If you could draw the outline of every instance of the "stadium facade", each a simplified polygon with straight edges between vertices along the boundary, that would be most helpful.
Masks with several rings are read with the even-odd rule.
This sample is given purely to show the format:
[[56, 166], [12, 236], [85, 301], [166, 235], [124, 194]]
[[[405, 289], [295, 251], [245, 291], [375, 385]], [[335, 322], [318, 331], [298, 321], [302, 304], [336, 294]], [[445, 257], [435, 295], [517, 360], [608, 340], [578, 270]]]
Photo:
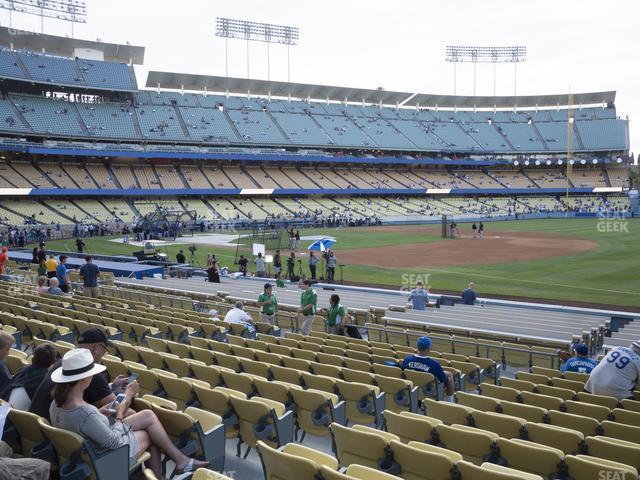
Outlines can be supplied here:
[[616, 114], [615, 92], [508, 97], [466, 97], [241, 79], [150, 71], [145, 89], [140, 89], [132, 64], [142, 64], [145, 48], [23, 33], [0, 28], [0, 150], [0, 225], [7, 226], [118, 222], [131, 223], [158, 208], [185, 212], [196, 221], [230, 222], [272, 219], [297, 220], [332, 219], [346, 222], [438, 220], [443, 214], [472, 218], [524, 215], [627, 215], [630, 210], [628, 197], [629, 123]]

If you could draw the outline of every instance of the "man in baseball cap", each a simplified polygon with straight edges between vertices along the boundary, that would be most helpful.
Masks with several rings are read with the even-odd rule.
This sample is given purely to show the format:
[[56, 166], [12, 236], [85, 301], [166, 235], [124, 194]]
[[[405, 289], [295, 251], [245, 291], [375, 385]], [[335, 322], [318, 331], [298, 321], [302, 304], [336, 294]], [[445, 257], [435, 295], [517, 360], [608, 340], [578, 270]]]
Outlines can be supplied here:
[[612, 396], [620, 400], [634, 398], [634, 389], [638, 388], [640, 380], [640, 340], [631, 343], [629, 347], [620, 346], [612, 349], [606, 355], [592, 371], [584, 387], [587, 392], [598, 395]]
[[[105, 373], [101, 372], [93, 376], [91, 383], [84, 393], [85, 401], [100, 408], [113, 402], [116, 396], [114, 391], [119, 391], [126, 383], [126, 377], [120, 375], [114, 379], [111, 386], [108, 382]], [[104, 355], [113, 344], [108, 338], [105, 332], [98, 328], [89, 328], [80, 333], [77, 347], [86, 349], [90, 351], [95, 363], [99, 364]], [[51, 368], [38, 387], [32, 400], [30, 411], [45, 418], [49, 419], [49, 408], [52, 401], [51, 391], [55, 385], [51, 378], [51, 372], [62, 365], [59, 359]]]
[[585, 373], [590, 374], [593, 369], [597, 366], [598, 362], [594, 359], [589, 358], [589, 349], [587, 345], [583, 344], [579, 344], [574, 347], [575, 356], [568, 359], [566, 363], [562, 366], [561, 371], [563, 373], [568, 371], [571, 372]]
[[433, 359], [428, 356], [433, 341], [428, 336], [422, 336], [417, 341], [417, 353], [407, 356], [402, 363], [402, 370], [406, 369], [426, 372], [432, 374], [438, 381], [443, 383], [445, 387], [446, 400], [452, 402], [454, 390], [453, 379], [450, 372], [445, 372], [439, 362]]

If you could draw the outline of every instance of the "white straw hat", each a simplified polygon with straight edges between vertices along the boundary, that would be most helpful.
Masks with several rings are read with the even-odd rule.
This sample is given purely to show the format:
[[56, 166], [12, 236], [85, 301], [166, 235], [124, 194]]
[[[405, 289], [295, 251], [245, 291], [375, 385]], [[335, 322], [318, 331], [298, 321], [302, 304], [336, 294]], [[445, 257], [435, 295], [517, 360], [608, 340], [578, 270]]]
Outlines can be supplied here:
[[67, 352], [62, 359], [62, 366], [53, 371], [51, 375], [51, 380], [55, 383], [68, 383], [77, 381], [89, 377], [106, 370], [105, 365], [96, 364], [90, 351], [84, 348], [77, 348]]

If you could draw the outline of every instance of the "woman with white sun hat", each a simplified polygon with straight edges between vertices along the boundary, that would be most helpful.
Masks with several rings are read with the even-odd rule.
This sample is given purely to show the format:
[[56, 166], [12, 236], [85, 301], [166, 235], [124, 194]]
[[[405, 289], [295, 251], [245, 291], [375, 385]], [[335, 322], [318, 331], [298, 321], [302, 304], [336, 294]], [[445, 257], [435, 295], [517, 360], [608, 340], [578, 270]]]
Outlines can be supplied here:
[[[53, 426], [75, 432], [90, 440], [95, 446], [98, 453], [119, 448], [123, 445], [129, 445], [130, 462], [134, 463], [139, 456], [147, 450], [152, 454], [147, 466], [160, 478], [162, 474], [161, 457], [162, 451], [176, 463], [176, 473], [189, 472], [208, 465], [208, 461], [197, 461], [186, 456], [174, 445], [153, 411], [143, 410], [123, 419], [124, 415], [139, 389], [139, 385], [135, 380], [126, 387], [124, 400], [111, 410], [112, 404], [99, 409], [83, 400], [83, 392], [89, 385], [93, 376], [106, 370], [105, 366], [96, 364], [89, 350], [80, 348], [66, 352], [62, 360], [62, 366], [52, 372], [51, 379], [56, 385], [53, 392], [53, 401], [50, 407], [50, 418]], [[115, 421], [110, 423], [109, 416], [113, 416]]]

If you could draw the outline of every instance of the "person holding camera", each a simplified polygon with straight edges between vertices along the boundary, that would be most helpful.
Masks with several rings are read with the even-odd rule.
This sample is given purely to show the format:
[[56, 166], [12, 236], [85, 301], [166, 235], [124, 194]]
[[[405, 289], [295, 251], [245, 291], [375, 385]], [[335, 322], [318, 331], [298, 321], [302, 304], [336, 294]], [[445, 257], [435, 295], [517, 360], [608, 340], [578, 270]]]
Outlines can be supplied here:
[[295, 275], [295, 261], [296, 263], [295, 253], [291, 252], [289, 257], [287, 259], [287, 275], [289, 279], [289, 280], [293, 281], [293, 279]]

